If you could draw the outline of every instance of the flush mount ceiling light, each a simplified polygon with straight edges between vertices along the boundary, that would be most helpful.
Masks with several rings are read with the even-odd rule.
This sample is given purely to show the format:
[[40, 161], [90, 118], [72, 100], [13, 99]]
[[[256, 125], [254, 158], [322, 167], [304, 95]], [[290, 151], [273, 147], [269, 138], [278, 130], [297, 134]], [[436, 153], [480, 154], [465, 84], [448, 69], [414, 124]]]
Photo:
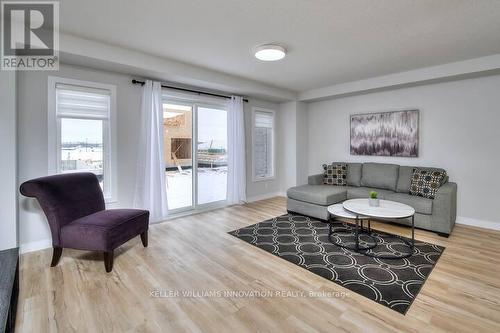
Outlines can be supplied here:
[[283, 59], [286, 55], [286, 49], [283, 47], [278, 45], [272, 44], [265, 44], [267, 45], [262, 45], [255, 48], [255, 57], [260, 60], [263, 61], [275, 61]]

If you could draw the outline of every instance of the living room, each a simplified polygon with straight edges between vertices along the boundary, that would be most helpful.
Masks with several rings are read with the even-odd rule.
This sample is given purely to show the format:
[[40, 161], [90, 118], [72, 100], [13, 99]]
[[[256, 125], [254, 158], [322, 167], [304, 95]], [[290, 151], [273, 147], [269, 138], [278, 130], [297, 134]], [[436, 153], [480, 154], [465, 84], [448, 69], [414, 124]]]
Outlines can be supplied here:
[[157, 332], [293, 331], [302, 332], [344, 331], [363, 332], [500, 332], [500, 221], [497, 213], [500, 115], [500, 1], [490, 0], [223, 1], [127, 1], [2, 1], [2, 54], [0, 74], [0, 143], [4, 158], [0, 166], [0, 331]]

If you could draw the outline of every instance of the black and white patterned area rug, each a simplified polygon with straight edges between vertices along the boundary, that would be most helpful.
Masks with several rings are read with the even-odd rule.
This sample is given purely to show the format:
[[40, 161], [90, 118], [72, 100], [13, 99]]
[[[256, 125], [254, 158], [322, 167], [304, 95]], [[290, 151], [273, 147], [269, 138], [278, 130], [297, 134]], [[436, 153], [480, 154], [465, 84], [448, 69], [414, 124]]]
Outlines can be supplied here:
[[[354, 233], [334, 233], [346, 227], [339, 222], [333, 225], [334, 234], [329, 239], [328, 234], [329, 228], [328, 224], [309, 217], [293, 214], [287, 214], [230, 232], [230, 234], [338, 284], [400, 313], [405, 314], [411, 305], [445, 248], [416, 240], [414, 253], [411, 257], [403, 259], [378, 259], [334, 245], [332, 241], [354, 244]], [[369, 253], [388, 255], [407, 252], [407, 248], [397, 236], [372, 229], [372, 236], [376, 238], [378, 245]], [[372, 242], [366, 235], [362, 235], [360, 245]]]

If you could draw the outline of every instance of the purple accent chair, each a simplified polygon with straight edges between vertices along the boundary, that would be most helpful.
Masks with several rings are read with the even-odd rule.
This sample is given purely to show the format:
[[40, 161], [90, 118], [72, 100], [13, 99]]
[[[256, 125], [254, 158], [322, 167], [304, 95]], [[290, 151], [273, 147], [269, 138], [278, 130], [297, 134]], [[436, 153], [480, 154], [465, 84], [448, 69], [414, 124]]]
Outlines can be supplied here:
[[29, 180], [21, 185], [20, 191], [24, 196], [37, 198], [48, 220], [52, 236], [53, 254], [51, 266], [56, 266], [61, 256], [63, 248], [68, 248], [104, 252], [104, 260], [106, 272], [111, 272], [113, 265], [113, 250], [139, 234], [143, 245], [147, 248], [148, 242], [149, 211], [132, 209], [116, 209], [106, 210], [103, 194], [96, 175], [92, 173], [68, 173]]

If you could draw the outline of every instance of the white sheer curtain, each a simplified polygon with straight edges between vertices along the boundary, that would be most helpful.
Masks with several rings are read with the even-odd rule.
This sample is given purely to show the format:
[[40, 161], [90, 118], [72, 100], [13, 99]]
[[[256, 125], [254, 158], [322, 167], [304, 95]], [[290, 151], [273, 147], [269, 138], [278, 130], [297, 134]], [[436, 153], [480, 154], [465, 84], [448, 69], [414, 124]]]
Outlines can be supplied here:
[[246, 169], [245, 136], [245, 131], [243, 105], [243, 101], [242, 97], [232, 96], [229, 102], [228, 115], [228, 163], [227, 186], [227, 198], [228, 204], [238, 204], [246, 201]]
[[147, 80], [143, 87], [141, 106], [141, 125], [139, 143], [138, 166], [134, 202], [134, 207], [149, 210], [150, 212], [150, 222], [157, 222], [166, 218], [168, 214], [165, 172], [164, 149], [163, 122], [162, 93], [160, 83]]

